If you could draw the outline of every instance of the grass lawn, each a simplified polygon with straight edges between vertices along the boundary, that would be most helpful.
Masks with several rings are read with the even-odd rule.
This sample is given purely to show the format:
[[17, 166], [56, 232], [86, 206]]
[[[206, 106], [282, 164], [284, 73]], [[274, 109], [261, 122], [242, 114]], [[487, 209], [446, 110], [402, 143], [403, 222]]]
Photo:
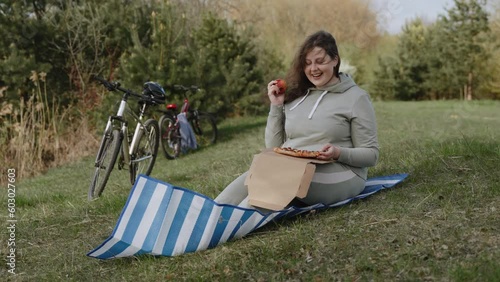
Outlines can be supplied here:
[[[271, 223], [242, 239], [229, 242], [210, 250], [173, 257], [158, 257], [144, 256], [103, 261], [86, 257], [86, 253], [96, 247], [111, 234], [131, 188], [126, 171], [114, 171], [102, 197], [95, 201], [87, 202], [87, 191], [92, 171], [93, 156], [63, 167], [52, 169], [40, 177], [16, 181], [16, 276], [7, 273], [6, 262], [0, 269], [2, 280], [23, 281], [163, 281], [167, 280], [222, 281], [369, 281], [500, 281], [500, 102], [478, 101], [469, 103], [457, 101], [433, 102], [375, 102], [381, 155], [378, 165], [369, 171], [370, 177], [399, 173], [410, 173], [409, 179], [396, 187], [342, 207]], [[249, 168], [253, 155], [263, 148], [266, 117], [228, 119], [220, 124], [220, 139], [216, 145], [185, 155], [173, 161], [160, 156], [152, 173], [153, 177], [214, 197], [231, 181]], [[4, 227], [1, 233], [1, 256], [7, 262], [7, 195], [3, 192], [0, 196], [3, 208]], [[2, 177], [9, 168], [3, 168]]]

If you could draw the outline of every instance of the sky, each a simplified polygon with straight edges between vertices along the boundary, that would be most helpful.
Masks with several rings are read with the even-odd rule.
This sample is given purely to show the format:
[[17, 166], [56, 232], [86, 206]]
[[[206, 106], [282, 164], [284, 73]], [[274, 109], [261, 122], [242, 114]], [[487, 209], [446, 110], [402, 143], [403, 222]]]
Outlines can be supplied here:
[[389, 33], [394, 34], [400, 33], [402, 28], [407, 20], [413, 19], [417, 17], [422, 17], [425, 21], [434, 22], [439, 14], [446, 15], [446, 11], [445, 8], [451, 8], [453, 4], [453, 0], [371, 0], [372, 3], [382, 21], [380, 25], [386, 29]]

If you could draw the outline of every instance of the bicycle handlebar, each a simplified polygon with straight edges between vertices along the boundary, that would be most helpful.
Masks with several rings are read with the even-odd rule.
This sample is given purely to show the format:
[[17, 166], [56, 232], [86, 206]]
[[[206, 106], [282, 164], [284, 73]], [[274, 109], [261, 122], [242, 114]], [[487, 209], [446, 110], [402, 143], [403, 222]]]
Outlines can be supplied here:
[[130, 95], [141, 99], [147, 101], [147, 100], [155, 102], [157, 104], [162, 104], [166, 101], [160, 99], [156, 99], [156, 98], [138, 94], [129, 89], [126, 89], [121, 87], [119, 82], [111, 82], [106, 80], [101, 77], [97, 76], [92, 76], [91, 78], [99, 82], [104, 86], [110, 91], [113, 91], [118, 90], [128, 95]]
[[[97, 81], [107, 88], [109, 91], [113, 91], [118, 90], [128, 95], [134, 96], [143, 100], [155, 102], [157, 104], [162, 104], [166, 102], [160, 99], [156, 99], [156, 98], [145, 95], [138, 94], [129, 89], [122, 88], [119, 82], [112, 82], [108, 81], [103, 78], [93, 74], [90, 78]], [[162, 86], [165, 88], [174, 91], [182, 91], [186, 92], [190, 91], [195, 92], [201, 89], [195, 85], [187, 86], [177, 84], [173, 85]], [[186, 93], [183, 94], [186, 95]]]
[[141, 95], [136, 93], [131, 90], [127, 89], [121, 87], [119, 82], [111, 82], [106, 80], [101, 77], [96, 76], [92, 76], [92, 80], [93, 79], [99, 82], [104, 86], [110, 91], [113, 91], [118, 90], [124, 93], [141, 98], [143, 96]]

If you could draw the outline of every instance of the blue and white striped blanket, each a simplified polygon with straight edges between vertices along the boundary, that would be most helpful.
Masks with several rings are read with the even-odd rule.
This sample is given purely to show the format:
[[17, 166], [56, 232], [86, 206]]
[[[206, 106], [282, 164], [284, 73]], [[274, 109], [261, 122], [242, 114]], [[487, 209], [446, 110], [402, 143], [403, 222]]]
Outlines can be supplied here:
[[398, 174], [390, 176], [372, 178], [367, 181], [364, 191], [358, 196], [330, 205], [319, 204], [301, 208], [293, 207], [265, 214], [258, 211], [225, 204], [218, 204], [211, 198], [184, 188], [177, 187], [150, 177], [141, 175], [136, 182], [123, 209], [116, 226], [110, 237], [99, 246], [86, 255], [101, 259], [106, 259], [139, 255], [144, 254], [168, 256], [173, 256], [212, 248], [234, 238], [240, 238], [274, 220], [286, 217], [291, 217], [308, 211], [340, 206], [355, 200], [364, 198], [384, 189], [390, 188], [407, 178], [407, 174]]

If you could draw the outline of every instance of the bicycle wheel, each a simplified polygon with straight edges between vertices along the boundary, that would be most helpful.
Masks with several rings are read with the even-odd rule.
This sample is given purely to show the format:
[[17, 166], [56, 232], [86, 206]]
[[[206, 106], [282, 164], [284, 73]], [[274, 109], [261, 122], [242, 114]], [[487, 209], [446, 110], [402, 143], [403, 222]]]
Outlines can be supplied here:
[[202, 147], [205, 146], [216, 143], [218, 134], [215, 118], [211, 115], [207, 113], [198, 113], [198, 115], [194, 115], [191, 121], [192, 126], [196, 136], [198, 146]]
[[181, 138], [179, 130], [175, 124], [175, 120], [172, 116], [168, 115], [164, 115], [159, 119], [160, 135], [160, 141], [161, 147], [167, 159], [174, 159], [180, 156], [181, 143]]
[[150, 175], [154, 165], [156, 158], [158, 150], [159, 142], [159, 130], [158, 123], [155, 119], [150, 119], [145, 122], [140, 135], [137, 147], [131, 158], [130, 173], [130, 179], [132, 184], [134, 184], [138, 174]]
[[101, 146], [96, 159], [95, 166], [95, 170], [94, 175], [91, 182], [88, 193], [88, 199], [91, 200], [99, 197], [102, 193], [109, 178], [111, 172], [114, 166], [121, 147], [121, 135], [119, 130], [113, 129], [111, 132], [105, 133], [101, 142]]

